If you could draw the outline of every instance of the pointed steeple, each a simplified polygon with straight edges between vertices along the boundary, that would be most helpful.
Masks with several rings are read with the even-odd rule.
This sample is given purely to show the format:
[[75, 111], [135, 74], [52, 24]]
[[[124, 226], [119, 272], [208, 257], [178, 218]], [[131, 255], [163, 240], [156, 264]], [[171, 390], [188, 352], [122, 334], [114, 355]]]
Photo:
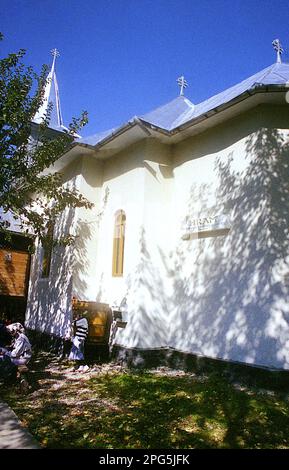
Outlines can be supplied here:
[[49, 104], [52, 104], [52, 109], [50, 117], [49, 127], [60, 130], [66, 128], [63, 124], [60, 102], [59, 92], [55, 69], [55, 65], [56, 59], [60, 54], [56, 48], [51, 51], [53, 58], [51, 69], [48, 75], [44, 93], [44, 97], [43, 102], [41, 106], [35, 115], [33, 121], [38, 124], [42, 122], [45, 117], [46, 116]]

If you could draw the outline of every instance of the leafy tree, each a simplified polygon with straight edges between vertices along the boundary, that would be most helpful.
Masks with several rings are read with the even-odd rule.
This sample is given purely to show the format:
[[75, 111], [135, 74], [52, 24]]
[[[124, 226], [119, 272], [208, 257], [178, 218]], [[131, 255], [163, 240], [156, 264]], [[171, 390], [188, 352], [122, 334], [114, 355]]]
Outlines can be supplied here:
[[[10, 54], [0, 61], [0, 206], [2, 213], [10, 212], [17, 220], [24, 231], [31, 231], [43, 241], [47, 240], [47, 230], [56, 219], [68, 206], [73, 208], [78, 207], [89, 208], [93, 205], [75, 189], [68, 188], [62, 181], [62, 175], [48, 170], [70, 146], [77, 131], [87, 123], [87, 112], [83, 112], [79, 119], [73, 119], [67, 131], [62, 132], [52, 131], [49, 127], [51, 107], [42, 123], [33, 127], [37, 129], [37, 139], [31, 139], [32, 123], [33, 118], [43, 102], [45, 86], [47, 82], [47, 67], [43, 66], [39, 75], [30, 67], [25, 66], [22, 61], [26, 51], [22, 49], [18, 52]], [[0, 214], [0, 232], [9, 238], [9, 224]], [[62, 238], [60, 242], [67, 243], [71, 242], [71, 237]], [[0, 32], [0, 40], [4, 38]]]

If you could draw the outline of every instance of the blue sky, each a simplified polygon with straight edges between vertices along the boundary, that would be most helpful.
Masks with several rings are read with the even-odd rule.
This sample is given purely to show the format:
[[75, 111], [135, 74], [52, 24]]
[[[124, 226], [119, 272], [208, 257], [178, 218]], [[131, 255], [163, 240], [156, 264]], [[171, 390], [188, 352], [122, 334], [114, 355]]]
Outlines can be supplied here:
[[50, 50], [55, 47], [62, 53], [56, 66], [64, 123], [69, 124], [71, 116], [78, 116], [83, 109], [89, 112], [89, 124], [82, 130], [82, 135], [88, 135], [120, 125], [133, 116], [143, 114], [175, 98], [180, 93], [176, 82], [177, 76], [184, 75], [190, 85], [185, 94], [193, 103], [197, 103], [235, 84], [274, 62], [275, 54], [271, 44], [273, 39], [279, 38], [284, 48], [283, 61], [289, 62], [289, 0], [79, 0], [0, 0], [1, 15], [0, 28], [6, 38], [0, 45], [2, 57], [21, 48], [28, 50], [24, 61], [39, 71], [43, 63], [51, 64]]

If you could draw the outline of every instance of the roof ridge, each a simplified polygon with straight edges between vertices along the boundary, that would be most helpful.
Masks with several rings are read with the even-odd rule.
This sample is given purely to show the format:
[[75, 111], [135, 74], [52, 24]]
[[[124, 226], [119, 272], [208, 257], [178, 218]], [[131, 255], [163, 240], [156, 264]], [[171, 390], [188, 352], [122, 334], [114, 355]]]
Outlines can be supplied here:
[[[287, 83], [288, 81], [287, 77], [284, 76], [278, 72], [275, 72], [276, 76], [277, 74], [279, 78], [280, 77], [282, 80], [286, 80]], [[289, 66], [289, 64], [284, 64], [287, 65]]]
[[[270, 74], [277, 64], [278, 63], [275, 63], [270, 66], [269, 65], [266, 69], [262, 69], [267, 71], [261, 76], [260, 80], [262, 80], [267, 76]], [[257, 73], [252, 76], [253, 77], [259, 73], [257, 72]], [[262, 71], [259, 72], [260, 74]], [[250, 77], [247, 78], [250, 79]], [[242, 83], [241, 81], [240, 83]]]
[[167, 102], [142, 115], [140, 117], [144, 116], [153, 112], [155, 112], [162, 108], [167, 106], [173, 103], [174, 102], [182, 100], [183, 101], [188, 105], [190, 106], [194, 106], [194, 104], [186, 97], [182, 95], [180, 95]]
[[195, 110], [195, 106], [192, 102], [191, 104], [193, 105], [188, 109], [180, 116], [179, 116], [175, 119], [170, 127], [170, 131], [171, 130], [178, 126], [178, 121], [182, 122], [184, 120], [189, 119], [190, 116], [194, 114]]

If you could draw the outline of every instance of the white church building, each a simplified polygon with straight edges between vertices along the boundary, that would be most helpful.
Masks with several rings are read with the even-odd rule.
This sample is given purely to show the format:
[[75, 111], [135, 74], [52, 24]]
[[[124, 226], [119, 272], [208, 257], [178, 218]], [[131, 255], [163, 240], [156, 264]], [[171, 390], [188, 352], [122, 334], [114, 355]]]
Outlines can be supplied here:
[[[143, 357], [152, 353], [175, 352], [196, 357], [222, 360], [280, 369], [289, 369], [289, 89], [289, 64], [281, 62], [281, 43], [274, 41], [278, 59], [274, 64], [226, 90], [196, 105], [183, 95], [186, 84], [184, 77], [179, 78], [180, 94], [170, 102], [142, 116], [133, 118], [118, 128], [76, 140], [68, 151], [54, 165], [53, 170], [63, 173], [64, 184], [76, 188], [94, 205], [92, 209], [67, 210], [54, 228], [54, 238], [64, 233], [76, 236], [75, 243], [67, 247], [59, 246], [53, 249], [49, 269], [43, 267], [43, 248], [38, 244], [32, 261], [26, 323], [29, 329], [63, 338], [69, 334], [72, 316], [72, 298], [98, 302], [121, 310], [123, 324], [113, 329], [111, 349], [120, 357]], [[57, 128], [63, 125], [58, 113]]]

